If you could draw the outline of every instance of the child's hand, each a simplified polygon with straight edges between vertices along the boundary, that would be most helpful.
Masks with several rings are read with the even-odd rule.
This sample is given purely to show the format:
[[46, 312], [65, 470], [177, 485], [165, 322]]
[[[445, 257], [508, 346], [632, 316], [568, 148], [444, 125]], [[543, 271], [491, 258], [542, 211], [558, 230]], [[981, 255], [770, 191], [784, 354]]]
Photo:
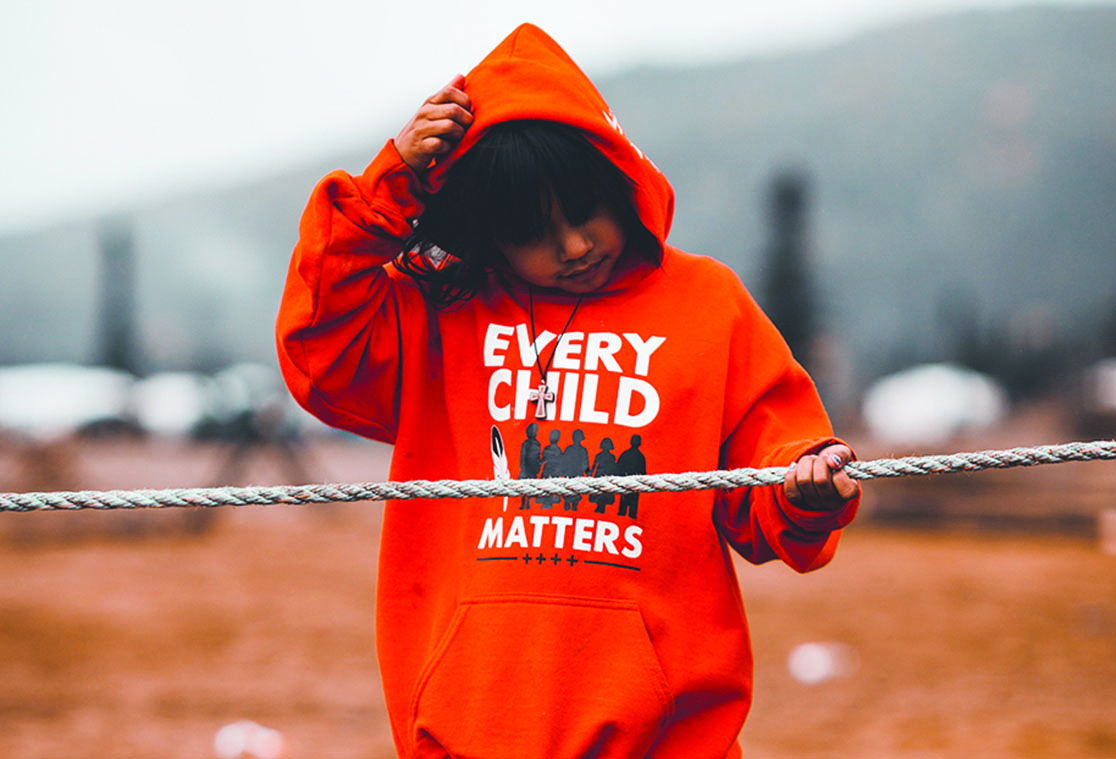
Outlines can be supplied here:
[[829, 511], [837, 509], [860, 494], [860, 485], [843, 470], [852, 457], [852, 451], [845, 445], [833, 445], [825, 448], [815, 455], [805, 455], [789, 469], [783, 481], [786, 497], [795, 505], [811, 511]]
[[423, 172], [435, 157], [447, 154], [453, 150], [460, 141], [473, 120], [471, 101], [461, 88], [464, 84], [464, 75], [457, 74], [449, 84], [427, 99], [394, 139], [395, 147], [405, 162], [416, 172]]

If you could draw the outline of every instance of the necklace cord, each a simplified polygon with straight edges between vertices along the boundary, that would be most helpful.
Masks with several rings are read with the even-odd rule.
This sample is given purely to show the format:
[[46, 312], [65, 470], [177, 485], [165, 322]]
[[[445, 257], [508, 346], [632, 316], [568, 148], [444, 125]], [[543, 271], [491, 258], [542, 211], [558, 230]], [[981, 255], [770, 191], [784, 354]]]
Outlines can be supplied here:
[[584, 298], [584, 294], [579, 295], [576, 303], [566, 323], [557, 337], [544, 370], [539, 354], [533, 306], [533, 288], [528, 283], [529, 309], [532, 345], [536, 353], [536, 366], [540, 372], [540, 381], [545, 384], [547, 380], [547, 375], [556, 352], [559, 342], [568, 329]]

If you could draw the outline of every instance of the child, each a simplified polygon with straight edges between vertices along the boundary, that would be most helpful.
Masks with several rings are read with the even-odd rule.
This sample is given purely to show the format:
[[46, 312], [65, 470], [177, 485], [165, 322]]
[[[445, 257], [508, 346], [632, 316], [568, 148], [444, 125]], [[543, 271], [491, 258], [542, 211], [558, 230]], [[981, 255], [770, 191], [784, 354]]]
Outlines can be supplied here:
[[[519, 27], [473, 70], [431, 97], [359, 177], [333, 172], [316, 188], [304, 215], [278, 321], [279, 354], [286, 380], [299, 402], [327, 423], [394, 444], [392, 480], [491, 478], [490, 433], [494, 426], [511, 451], [529, 441], [576, 441], [595, 451], [605, 439], [631, 441], [615, 467], [667, 472], [797, 464], [780, 488], [645, 494], [626, 502], [625, 516], [535, 508], [504, 511], [501, 498], [387, 503], [380, 547], [376, 625], [379, 661], [395, 742], [404, 757], [710, 757], [739, 757], [736, 739], [750, 704], [752, 663], [744, 612], [728, 547], [755, 564], [777, 558], [803, 572], [826, 564], [858, 504], [859, 488], [841, 469], [853, 455], [832, 433], [812, 383], [728, 266], [665, 245], [673, 208], [673, 190], [654, 164], [629, 140], [597, 90], [555, 42], [531, 25]], [[539, 453], [541, 477], [560, 463], [548, 447]]]

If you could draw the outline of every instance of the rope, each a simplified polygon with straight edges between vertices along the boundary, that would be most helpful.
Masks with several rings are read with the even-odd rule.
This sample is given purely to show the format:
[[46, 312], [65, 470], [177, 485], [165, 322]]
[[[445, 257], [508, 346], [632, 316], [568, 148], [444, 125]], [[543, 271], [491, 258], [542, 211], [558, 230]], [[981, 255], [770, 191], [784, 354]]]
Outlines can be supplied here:
[[[776, 485], [783, 482], [786, 467], [683, 473], [520, 480], [452, 480], [261, 487], [237, 487], [157, 490], [0, 493], [0, 511], [22, 511], [234, 506], [420, 499], [470, 498], [500, 496], [554, 496], [688, 491]], [[1095, 441], [953, 454], [889, 458], [848, 463], [844, 470], [854, 479], [863, 480], [1022, 467], [1080, 461], [1116, 459], [1116, 441]]]

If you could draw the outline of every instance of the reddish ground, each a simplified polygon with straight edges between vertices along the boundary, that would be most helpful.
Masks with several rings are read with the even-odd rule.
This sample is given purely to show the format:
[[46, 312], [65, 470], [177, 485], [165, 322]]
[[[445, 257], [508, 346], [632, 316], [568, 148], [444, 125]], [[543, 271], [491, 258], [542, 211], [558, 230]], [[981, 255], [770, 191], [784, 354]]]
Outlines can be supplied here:
[[[248, 507], [222, 510], [198, 534], [184, 512], [0, 514], [0, 756], [27, 759], [137, 757], [200, 759], [213, 756], [213, 734], [225, 723], [247, 718], [284, 732], [292, 759], [394, 756], [379, 691], [372, 627], [379, 508], [372, 503], [324, 507]], [[1094, 537], [884, 529], [867, 520], [851, 529], [833, 565], [804, 577], [778, 565], [741, 566], [742, 585], [753, 628], [757, 665], [755, 707], [741, 738], [748, 757], [1114, 757], [1116, 745], [1116, 556], [1102, 554]], [[222, 462], [221, 450], [124, 449], [80, 451], [72, 475], [88, 487], [197, 485]], [[838, 641], [854, 648], [861, 660], [855, 673], [813, 685], [800, 684], [787, 673], [787, 656], [796, 645], [812, 641]], [[339, 445], [317, 450], [315, 473], [327, 480], [383, 479], [383, 448]], [[264, 460], [253, 462], [248, 481], [282, 481], [281, 471]], [[11, 455], [0, 463], [0, 491], [25, 472]]]

